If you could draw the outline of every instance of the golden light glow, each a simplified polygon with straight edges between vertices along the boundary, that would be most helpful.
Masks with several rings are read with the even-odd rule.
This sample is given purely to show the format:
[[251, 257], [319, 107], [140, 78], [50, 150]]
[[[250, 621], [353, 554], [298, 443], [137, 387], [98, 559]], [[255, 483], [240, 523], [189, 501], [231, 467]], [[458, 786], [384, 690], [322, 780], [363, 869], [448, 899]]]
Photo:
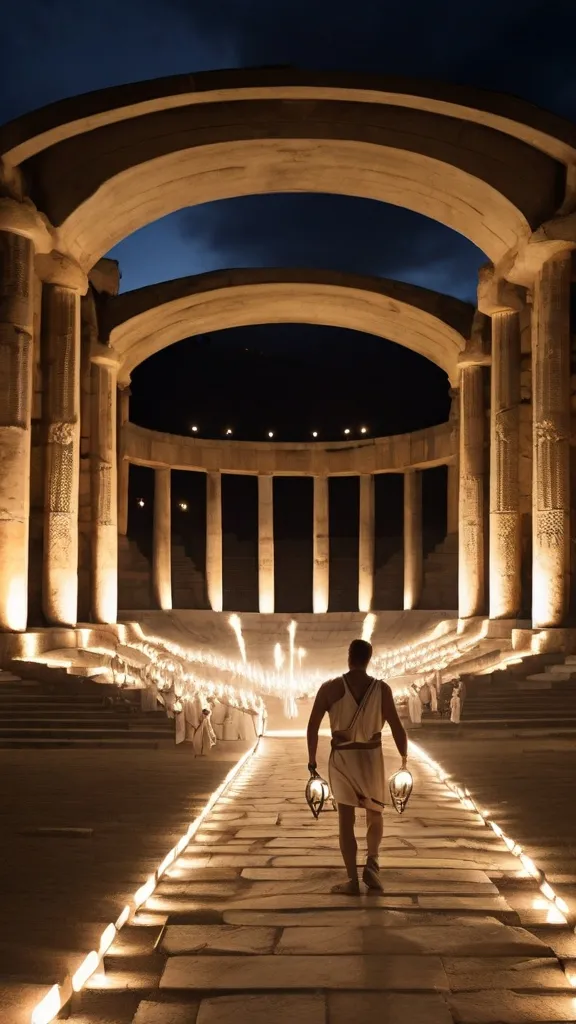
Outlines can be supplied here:
[[182, 502], [179, 502], [179, 507], [181, 511], [187, 511], [188, 509], [188, 503], [184, 501], [180, 501]]
[[240, 618], [237, 614], [232, 614], [229, 619], [229, 623], [236, 637], [243, 664], [247, 665], [247, 656], [245, 643], [242, 631], [242, 626]]
[[6, 617], [6, 624], [9, 629], [15, 632], [24, 632], [27, 627], [28, 601], [27, 592], [27, 580], [23, 577], [11, 578], [8, 589], [5, 613]]
[[344, 435], [349, 435], [351, 432], [349, 428], [344, 429]]
[[268, 437], [271, 438], [275, 437], [274, 436], [274, 431], [269, 431], [268, 433]]
[[140, 508], [142, 508], [145, 506], [145, 502], [143, 499], [139, 499], [137, 503]]
[[112, 923], [110, 923], [103, 932], [101, 936], [98, 953], [99, 957], [102, 958], [111, 946], [116, 936], [116, 926]]
[[373, 634], [377, 619], [376, 615], [373, 613], [368, 613], [364, 619], [361, 638], [365, 641], [370, 642]]
[[191, 427], [191, 431], [195, 433], [198, 432], [198, 426], [194, 425]]
[[316, 438], [318, 437], [318, 433], [317, 431], [313, 431], [312, 434], [313, 437]]
[[232, 435], [233, 432], [231, 428], [228, 428], [226, 431], [226, 435], [228, 436]]
[[361, 435], [362, 434], [366, 434], [367, 433], [367, 429], [366, 427], [362, 427], [360, 430]]
[[144, 904], [153, 892], [156, 887], [157, 881], [155, 875], [152, 875], [136, 892], [134, 895], [134, 904], [137, 909]]
[[274, 661], [275, 667], [278, 672], [282, 669], [285, 661], [285, 655], [280, 643], [276, 643], [274, 647]]
[[564, 914], [570, 912], [565, 900], [558, 896], [552, 886], [546, 879], [544, 873], [538, 868], [530, 857], [524, 853], [521, 845], [506, 835], [499, 825], [486, 817], [486, 812], [481, 811], [467, 788], [463, 788], [449, 778], [438, 763], [433, 760], [422, 748], [410, 740], [410, 747], [417, 755], [438, 777], [455, 796], [469, 809], [476, 811], [486, 826], [491, 828], [494, 833], [502, 840], [506, 847], [522, 864], [524, 871], [540, 883], [539, 888], [542, 896], [533, 898], [533, 908], [546, 910], [546, 919], [548, 924], [567, 924]]
[[56, 1017], [60, 1010], [62, 1005], [60, 987], [55, 983], [47, 994], [35, 1008], [32, 1013], [31, 1018], [31, 1024], [49, 1024]]
[[96, 970], [100, 962], [100, 957], [97, 951], [93, 950], [87, 956], [75, 973], [72, 977], [72, 987], [75, 992], [79, 992], [83, 988], [87, 981]]

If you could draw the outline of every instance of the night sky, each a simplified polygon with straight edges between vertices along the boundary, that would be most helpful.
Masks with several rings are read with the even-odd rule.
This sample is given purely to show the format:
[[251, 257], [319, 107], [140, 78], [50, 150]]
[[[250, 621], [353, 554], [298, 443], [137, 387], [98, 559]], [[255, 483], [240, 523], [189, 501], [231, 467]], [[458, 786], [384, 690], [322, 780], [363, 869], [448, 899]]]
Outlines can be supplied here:
[[[397, 74], [439, 79], [510, 92], [576, 120], [576, 5], [570, 0], [486, 0], [480, 5], [450, 2], [389, 4], [383, 0], [290, 0], [97, 0], [23, 0], [3, 6], [0, 40], [0, 120], [5, 120], [60, 98], [116, 84], [179, 73], [270, 65]], [[186, 341], [153, 358], [134, 374], [132, 414], [137, 423], [185, 433], [195, 421], [205, 433], [217, 435], [230, 424], [241, 437], [262, 437], [271, 426], [279, 438], [306, 438], [314, 428], [324, 437], [342, 437], [342, 429], [367, 423], [373, 433], [392, 433], [443, 421], [448, 411], [446, 376], [425, 360], [390, 343], [345, 331], [289, 325], [236, 330]], [[372, 274], [405, 280], [473, 301], [481, 252], [459, 234], [414, 213], [376, 202], [339, 196], [298, 194], [243, 197], [189, 208], [151, 225], [120, 243], [110, 255], [120, 261], [123, 291], [173, 277], [229, 267], [306, 266]], [[402, 384], [410, 380], [410, 399]]]

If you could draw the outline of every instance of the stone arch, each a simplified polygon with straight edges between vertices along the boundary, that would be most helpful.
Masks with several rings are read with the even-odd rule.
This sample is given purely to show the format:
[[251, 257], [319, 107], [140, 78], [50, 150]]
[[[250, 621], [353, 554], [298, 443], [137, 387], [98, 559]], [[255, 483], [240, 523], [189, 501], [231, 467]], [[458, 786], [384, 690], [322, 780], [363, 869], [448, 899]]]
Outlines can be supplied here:
[[107, 90], [55, 104], [8, 125], [0, 135], [0, 149], [9, 173], [18, 167], [29, 194], [55, 227], [54, 247], [71, 255], [87, 270], [119, 240], [149, 222], [185, 206], [245, 194], [285, 191], [322, 191], [369, 197], [409, 208], [440, 221], [469, 237], [495, 263], [515, 256], [542, 222], [554, 216], [566, 198], [567, 166], [575, 161], [576, 143], [574, 128], [519, 101], [470, 90], [375, 78], [313, 74], [281, 69], [188, 76]]
[[239, 326], [284, 322], [315, 324], [343, 327], [375, 335], [412, 349], [440, 366], [455, 386], [457, 381], [458, 357], [470, 335], [474, 313], [471, 305], [426, 289], [395, 281], [334, 272], [274, 269], [257, 270], [241, 269], [215, 272], [166, 282], [130, 292], [109, 299], [103, 310], [100, 327], [103, 337], [119, 355], [119, 383], [127, 383], [133, 369], [152, 354], [188, 336]]

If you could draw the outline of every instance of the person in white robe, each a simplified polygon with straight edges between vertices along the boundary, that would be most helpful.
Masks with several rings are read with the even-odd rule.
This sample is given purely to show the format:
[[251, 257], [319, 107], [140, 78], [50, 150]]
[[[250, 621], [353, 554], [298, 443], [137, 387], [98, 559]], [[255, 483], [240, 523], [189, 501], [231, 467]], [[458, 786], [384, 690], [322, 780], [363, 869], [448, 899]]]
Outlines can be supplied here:
[[348, 655], [349, 672], [323, 684], [318, 691], [310, 716], [307, 733], [309, 772], [315, 772], [319, 730], [325, 714], [329, 715], [332, 738], [332, 746], [329, 764], [329, 779], [332, 795], [338, 806], [340, 848], [349, 880], [333, 887], [331, 892], [348, 895], [360, 894], [357, 861], [357, 844], [355, 836], [355, 808], [362, 808], [366, 813], [367, 859], [361, 879], [369, 889], [381, 892], [382, 886], [379, 875], [379, 849], [383, 832], [382, 814], [386, 800], [385, 774], [381, 735], [384, 724], [388, 722], [404, 767], [407, 759], [407, 737], [398, 715], [391, 690], [387, 683], [369, 676], [367, 670], [372, 654], [372, 645], [366, 641], [357, 639], [350, 644]]

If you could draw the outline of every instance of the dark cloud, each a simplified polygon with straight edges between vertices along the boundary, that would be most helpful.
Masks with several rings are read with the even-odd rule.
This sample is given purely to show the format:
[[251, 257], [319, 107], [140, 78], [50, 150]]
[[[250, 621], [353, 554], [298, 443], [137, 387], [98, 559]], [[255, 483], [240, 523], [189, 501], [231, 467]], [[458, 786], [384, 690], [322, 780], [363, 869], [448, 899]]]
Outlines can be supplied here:
[[309, 267], [396, 278], [423, 285], [473, 301], [478, 267], [486, 257], [465, 238], [440, 224], [407, 210], [370, 200], [335, 195], [275, 194], [251, 196], [191, 208], [178, 215], [178, 226], [183, 235], [202, 247], [213, 264], [206, 269], [241, 266]]

